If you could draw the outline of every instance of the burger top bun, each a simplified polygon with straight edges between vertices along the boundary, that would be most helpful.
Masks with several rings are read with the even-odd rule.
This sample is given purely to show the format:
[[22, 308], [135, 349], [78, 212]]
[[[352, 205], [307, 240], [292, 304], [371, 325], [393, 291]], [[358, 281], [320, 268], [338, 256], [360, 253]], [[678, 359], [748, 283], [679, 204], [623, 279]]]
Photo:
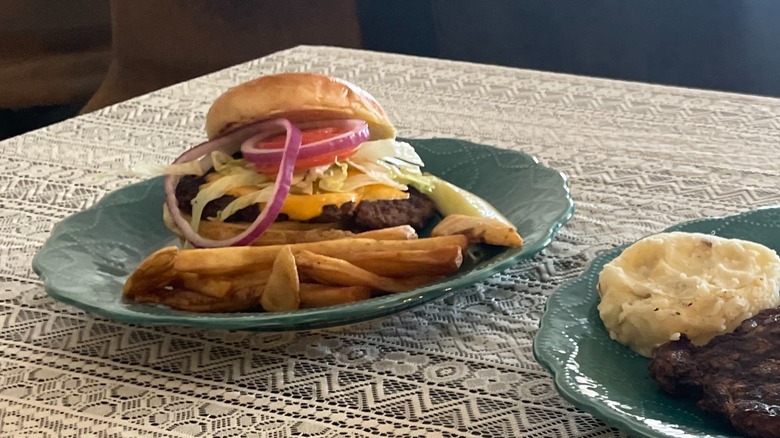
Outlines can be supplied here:
[[396, 137], [396, 130], [379, 104], [370, 94], [358, 87], [345, 81], [318, 74], [306, 73], [283, 73], [263, 76], [231, 88], [216, 99], [207, 113], [206, 122], [206, 130], [209, 140], [235, 127], [259, 120], [279, 117], [288, 119], [293, 122], [354, 118], [368, 122], [371, 140]]

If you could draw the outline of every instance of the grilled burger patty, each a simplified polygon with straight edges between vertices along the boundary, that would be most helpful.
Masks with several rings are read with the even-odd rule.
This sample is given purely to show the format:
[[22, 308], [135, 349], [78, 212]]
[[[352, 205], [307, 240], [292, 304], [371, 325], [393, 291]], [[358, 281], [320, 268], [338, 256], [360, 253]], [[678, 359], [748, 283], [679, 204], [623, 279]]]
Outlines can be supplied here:
[[[412, 187], [409, 187], [410, 198], [401, 200], [362, 201], [356, 206], [351, 201], [340, 206], [328, 205], [323, 208], [322, 214], [305, 222], [314, 223], [323, 223], [340, 222], [345, 224], [348, 228], [356, 230], [369, 230], [402, 225], [410, 225], [417, 229], [421, 229], [435, 215], [436, 211], [432, 200]], [[205, 176], [186, 175], [181, 178], [175, 190], [179, 208], [184, 212], [191, 215], [192, 209], [191, 201], [198, 193], [200, 186], [205, 183]], [[204, 218], [214, 217], [236, 198], [232, 196], [226, 195], [208, 203], [205, 208], [203, 214]], [[229, 222], [253, 222], [259, 214], [259, 209], [255, 206], [249, 206], [235, 213], [225, 220]], [[280, 214], [276, 221], [288, 220], [285, 214]]]
[[408, 199], [394, 200], [366, 201], [360, 202], [353, 212], [350, 222], [350, 228], [359, 231], [386, 228], [401, 225], [410, 225], [418, 230], [424, 228], [427, 222], [437, 213], [432, 200], [409, 185], [408, 191], [410, 195]]

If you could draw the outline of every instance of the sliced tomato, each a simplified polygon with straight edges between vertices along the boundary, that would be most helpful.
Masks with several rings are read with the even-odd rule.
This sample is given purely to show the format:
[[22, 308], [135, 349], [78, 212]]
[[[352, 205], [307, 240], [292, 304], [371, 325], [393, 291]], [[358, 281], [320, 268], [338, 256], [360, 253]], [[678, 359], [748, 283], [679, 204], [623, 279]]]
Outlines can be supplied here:
[[[348, 130], [335, 127], [322, 127], [324, 128], [319, 128], [302, 131], [302, 145], [303, 145], [327, 139], [344, 133]], [[264, 140], [255, 145], [257, 149], [279, 149], [284, 146], [286, 137], [284, 133]]]
[[[295, 165], [295, 169], [305, 168], [318, 166], [334, 162], [335, 160], [347, 158], [355, 153], [360, 145], [356, 145], [354, 148], [346, 150], [318, 155], [304, 159], [298, 159]], [[310, 129], [302, 132], [302, 146], [312, 143], [321, 141], [347, 132], [347, 130], [337, 127], [324, 127], [322, 128]], [[259, 142], [255, 147], [259, 149], [281, 149], [285, 143], [285, 135], [279, 135]], [[271, 173], [278, 171], [278, 163], [273, 163], [263, 164], [255, 163], [258, 172]]]

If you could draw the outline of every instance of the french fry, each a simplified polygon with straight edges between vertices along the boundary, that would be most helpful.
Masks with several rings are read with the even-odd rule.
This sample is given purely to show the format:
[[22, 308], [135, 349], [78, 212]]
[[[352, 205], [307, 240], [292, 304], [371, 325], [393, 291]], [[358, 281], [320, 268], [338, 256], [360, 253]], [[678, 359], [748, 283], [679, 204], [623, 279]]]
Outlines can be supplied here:
[[197, 292], [184, 289], [177, 289], [175, 288], [170, 290], [166, 289], [149, 292], [139, 293], [133, 296], [134, 301], [141, 303], [160, 304], [176, 309], [185, 311], [209, 313], [216, 312], [238, 312], [247, 310], [256, 306], [257, 302], [253, 297], [243, 296], [230, 297], [230, 299], [212, 297]]
[[[307, 229], [283, 228], [272, 228], [267, 230], [250, 245], [259, 246], [280, 245], [315, 242], [348, 238], [365, 238], [379, 240], [408, 240], [418, 238], [417, 234], [413, 227], [406, 225], [356, 233], [343, 229], [322, 227]], [[223, 236], [218, 232], [214, 233], [219, 240], [239, 234], [238, 230], [234, 231], [230, 230]], [[216, 228], [224, 230], [226, 228]]]
[[268, 282], [271, 272], [270, 270], [262, 270], [246, 274], [234, 276], [231, 279], [234, 294], [249, 294], [255, 297], [258, 303], [260, 301], [261, 297]]
[[408, 225], [402, 225], [400, 226], [392, 227], [362, 232], [358, 234], [354, 237], [378, 240], [410, 240], [417, 239], [418, 236], [414, 228]]
[[268, 280], [270, 273], [269, 269], [232, 276], [212, 276], [183, 272], [178, 273], [176, 277], [170, 284], [175, 288], [184, 289], [194, 291], [209, 296], [217, 298], [224, 298], [231, 294], [235, 294], [241, 291], [253, 290], [259, 301], [263, 289]]
[[312, 242], [345, 238], [353, 236], [355, 234], [348, 231], [332, 229], [326, 230], [316, 230], [295, 231], [293, 230], [272, 230], [264, 232], [259, 238], [252, 242], [252, 246], [284, 245], [289, 244]]
[[[260, 247], [243, 247], [192, 249], [179, 251], [174, 261], [174, 270], [181, 272], [186, 272], [209, 275], [223, 275], [262, 270], [270, 268], [279, 252], [285, 246], [279, 245]], [[309, 251], [317, 254], [336, 257], [341, 254], [371, 251], [426, 250], [446, 246], [457, 245], [464, 251], [468, 246], [468, 239], [461, 235], [408, 240], [379, 240], [355, 238], [296, 244], [288, 245], [294, 254], [302, 251]]]
[[522, 246], [522, 239], [513, 226], [503, 221], [493, 218], [474, 217], [458, 214], [454, 214], [445, 217], [431, 232], [431, 237], [455, 235], [463, 235], [467, 237], [470, 242], [478, 243], [485, 243], [493, 245], [512, 247], [518, 247]]
[[[393, 292], [406, 291], [435, 281], [457, 270], [462, 262], [462, 252], [468, 245], [468, 239], [461, 235], [419, 239], [411, 227], [395, 227], [361, 234], [389, 240], [382, 240], [354, 237], [323, 241], [274, 246], [179, 250], [174, 247], [164, 248], [150, 255], [128, 279], [124, 289], [124, 295], [138, 302], [162, 304], [177, 309], [198, 312], [233, 312], [251, 309], [260, 305], [267, 311], [293, 310], [302, 307], [321, 307], [370, 298], [372, 289]], [[299, 270], [301, 275], [323, 284], [318, 286], [308, 285], [301, 292]]]
[[363, 286], [389, 292], [402, 292], [434, 282], [442, 277], [429, 275], [403, 278], [393, 278], [380, 276], [341, 259], [330, 257], [303, 250], [297, 253], [295, 257], [296, 263], [300, 272], [320, 283], [338, 286]]
[[230, 280], [226, 279], [197, 275], [199, 274], [183, 273], [173, 283], [180, 284], [182, 289], [193, 291], [215, 298], [223, 298], [227, 296], [229, 292], [233, 289], [233, 285]]
[[123, 290], [123, 294], [129, 298], [146, 291], [160, 289], [170, 284], [176, 276], [176, 271], [174, 267], [179, 251], [177, 247], [165, 247], [155, 252], [145, 259], [126, 281]]
[[262, 308], [268, 312], [298, 310], [301, 301], [300, 296], [300, 287], [296, 261], [289, 246], [285, 246], [279, 252], [275, 261], [267, 283], [263, 291], [260, 301]]
[[337, 257], [378, 275], [390, 277], [411, 277], [423, 275], [448, 275], [457, 271], [460, 267], [463, 259], [461, 247], [454, 245], [426, 250], [377, 251], [355, 252], [349, 252], [341, 254]]
[[371, 288], [363, 286], [349, 286], [345, 287], [324, 285], [312, 283], [300, 283], [300, 308], [311, 308], [324, 307], [355, 302], [371, 298]]

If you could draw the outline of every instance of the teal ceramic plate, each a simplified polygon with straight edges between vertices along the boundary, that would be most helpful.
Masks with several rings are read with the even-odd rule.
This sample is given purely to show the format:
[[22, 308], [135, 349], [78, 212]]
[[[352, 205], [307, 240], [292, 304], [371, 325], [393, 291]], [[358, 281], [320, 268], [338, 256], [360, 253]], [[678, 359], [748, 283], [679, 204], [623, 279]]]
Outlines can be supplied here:
[[[590, 264], [579, 278], [562, 286], [550, 297], [534, 343], [534, 352], [538, 361], [553, 374], [555, 384], [560, 394], [574, 405], [635, 436], [652, 437], [725, 437], [738, 436], [724, 420], [700, 411], [694, 401], [671, 398], [660, 391], [648, 373], [649, 361], [610, 339], [597, 311], [598, 297], [596, 287], [598, 276], [604, 265], [620, 254], [625, 246], [603, 252]], [[670, 227], [667, 231], [680, 231], [710, 233], [723, 237], [736, 238], [758, 242], [780, 252], [780, 208], [766, 208], [728, 217], [697, 220]]]
[[177, 243], [175, 239], [162, 223], [161, 208], [163, 201], [162, 179], [158, 178], [129, 186], [108, 195], [93, 207], [70, 217], [58, 224], [33, 261], [33, 269], [41, 277], [48, 293], [57, 299], [92, 312], [129, 323], [179, 325], [226, 329], [297, 330], [349, 324], [388, 315], [419, 305], [486, 278], [525, 258], [532, 256], [549, 244], [558, 230], [574, 213], [566, 177], [554, 169], [542, 166], [527, 154], [451, 139], [410, 140], [426, 163], [426, 170], [478, 194], [491, 202], [515, 224], [525, 241], [521, 249], [483, 250], [481, 258], [445, 281], [405, 293], [390, 295], [342, 306], [275, 313], [199, 314], [172, 310], [163, 306], [142, 305], [122, 300], [121, 291], [125, 280], [144, 258], [160, 247]]

